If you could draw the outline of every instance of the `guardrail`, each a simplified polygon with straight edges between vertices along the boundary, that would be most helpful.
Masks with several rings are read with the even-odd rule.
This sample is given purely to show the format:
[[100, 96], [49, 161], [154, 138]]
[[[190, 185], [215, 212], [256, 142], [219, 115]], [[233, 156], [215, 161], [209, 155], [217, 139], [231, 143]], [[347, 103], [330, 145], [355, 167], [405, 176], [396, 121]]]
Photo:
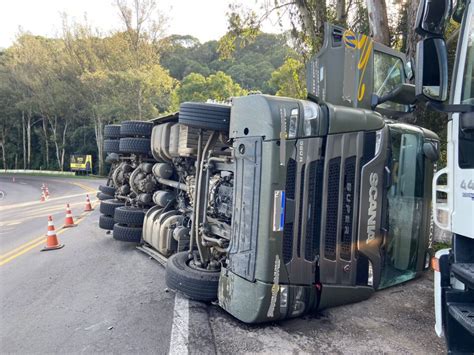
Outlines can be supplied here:
[[0, 174], [38, 174], [43, 175], [41, 174], [48, 175], [58, 175], [71, 176], [75, 176], [74, 172], [55, 171], [45, 170], [34, 170], [26, 169], [28, 170], [18, 169], [8, 169], [6, 170], [0, 170]]

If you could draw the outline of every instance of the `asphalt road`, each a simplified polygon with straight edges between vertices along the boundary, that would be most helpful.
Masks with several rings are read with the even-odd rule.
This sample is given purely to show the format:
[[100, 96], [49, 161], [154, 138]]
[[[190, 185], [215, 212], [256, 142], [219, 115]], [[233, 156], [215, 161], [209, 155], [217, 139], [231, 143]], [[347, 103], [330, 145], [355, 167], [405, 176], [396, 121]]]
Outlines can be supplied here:
[[[374, 352], [405, 353], [445, 353], [443, 341], [435, 336], [432, 294], [432, 276], [429, 272], [419, 279], [400, 286], [381, 291], [367, 301], [328, 310], [319, 315], [270, 324], [253, 326], [241, 323], [217, 307], [187, 300], [168, 291], [164, 281], [164, 268], [131, 245], [118, 242], [98, 228], [98, 210], [88, 213], [82, 213], [86, 192], [95, 200], [95, 190], [99, 184], [98, 180], [28, 177], [17, 177], [14, 184], [11, 177], [0, 176], [0, 189], [6, 192], [5, 198], [0, 201], [0, 353], [127, 353], [172, 354], [195, 353], [207, 354], [250, 353], [340, 353], [346, 354]], [[52, 213], [57, 229], [63, 224], [65, 203], [70, 203], [79, 226], [59, 232], [58, 237], [65, 247], [57, 251], [41, 252], [47, 225], [47, 215]], [[41, 192], [40, 187], [43, 182], [48, 183], [52, 199], [42, 203], [38, 202]]]

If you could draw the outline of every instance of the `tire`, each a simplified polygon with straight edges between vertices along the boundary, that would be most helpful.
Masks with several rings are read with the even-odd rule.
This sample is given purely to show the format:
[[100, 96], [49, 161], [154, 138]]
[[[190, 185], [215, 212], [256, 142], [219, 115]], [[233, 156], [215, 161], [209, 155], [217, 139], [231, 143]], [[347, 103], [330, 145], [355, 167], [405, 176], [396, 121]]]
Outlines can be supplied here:
[[189, 266], [188, 263], [188, 251], [177, 253], [169, 258], [166, 265], [166, 283], [169, 288], [181, 292], [188, 297], [194, 300], [209, 302], [217, 299], [220, 273], [219, 271], [200, 271]]
[[115, 209], [114, 219], [115, 223], [126, 225], [141, 226], [143, 225], [144, 218], [145, 216], [146, 210], [139, 208], [128, 206], [122, 206]]
[[152, 132], [153, 126], [153, 122], [137, 121], [125, 121], [121, 123], [120, 133], [122, 137], [133, 137], [137, 136], [144, 137], [150, 137]]
[[108, 153], [120, 153], [119, 144], [120, 141], [119, 140], [115, 140], [107, 139], [108, 140], [104, 140], [104, 144], [103, 147], [105, 152]]
[[100, 205], [100, 212], [105, 215], [107, 216], [114, 217], [114, 215], [115, 209], [124, 205], [124, 202], [121, 201], [116, 199], [110, 199], [108, 200], [102, 201]]
[[99, 188], [100, 191], [105, 194], [108, 195], [114, 196], [116, 191], [116, 188], [114, 187], [104, 185], [100, 185]]
[[105, 139], [112, 138], [120, 138], [121, 136], [120, 130], [121, 126], [118, 124], [113, 124], [111, 125], [105, 125], [104, 128], [104, 137]]
[[151, 143], [149, 138], [121, 138], [119, 146], [120, 153], [146, 154], [151, 154]]
[[229, 130], [230, 118], [230, 113], [231, 109], [230, 106], [205, 103], [186, 102], [180, 105], [179, 117], [178, 119], [180, 124], [203, 129], [227, 132]]
[[113, 227], [113, 238], [120, 241], [129, 242], [140, 243], [142, 234], [142, 227], [130, 227], [115, 223]]
[[97, 198], [101, 201], [109, 200], [114, 198], [114, 196], [106, 194], [102, 192], [98, 192], [100, 193], [97, 193]]
[[99, 228], [106, 230], [113, 230], [114, 224], [114, 218], [112, 217], [101, 214], [99, 220]]

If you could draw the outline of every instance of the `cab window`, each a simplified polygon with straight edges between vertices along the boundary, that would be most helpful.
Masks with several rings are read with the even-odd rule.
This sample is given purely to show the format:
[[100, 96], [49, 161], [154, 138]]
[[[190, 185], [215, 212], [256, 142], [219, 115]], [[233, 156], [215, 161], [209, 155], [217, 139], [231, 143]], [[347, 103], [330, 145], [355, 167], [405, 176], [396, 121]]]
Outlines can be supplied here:
[[[387, 94], [398, 86], [405, 82], [405, 75], [403, 61], [399, 58], [383, 52], [374, 51], [374, 93], [380, 97]], [[392, 102], [386, 102], [378, 106], [379, 108], [404, 112], [409, 111], [406, 105], [399, 104]]]

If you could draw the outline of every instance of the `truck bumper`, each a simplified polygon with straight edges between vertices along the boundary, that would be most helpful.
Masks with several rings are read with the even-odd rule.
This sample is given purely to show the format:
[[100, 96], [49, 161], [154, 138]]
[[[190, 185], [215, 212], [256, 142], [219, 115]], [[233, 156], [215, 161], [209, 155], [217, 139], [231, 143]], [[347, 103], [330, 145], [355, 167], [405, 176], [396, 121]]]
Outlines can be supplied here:
[[251, 282], [223, 268], [221, 272], [218, 295], [219, 305], [225, 310], [238, 319], [246, 323], [259, 323], [297, 317], [311, 312], [316, 308], [319, 290], [314, 286], [302, 286], [271, 284], [258, 281]]

